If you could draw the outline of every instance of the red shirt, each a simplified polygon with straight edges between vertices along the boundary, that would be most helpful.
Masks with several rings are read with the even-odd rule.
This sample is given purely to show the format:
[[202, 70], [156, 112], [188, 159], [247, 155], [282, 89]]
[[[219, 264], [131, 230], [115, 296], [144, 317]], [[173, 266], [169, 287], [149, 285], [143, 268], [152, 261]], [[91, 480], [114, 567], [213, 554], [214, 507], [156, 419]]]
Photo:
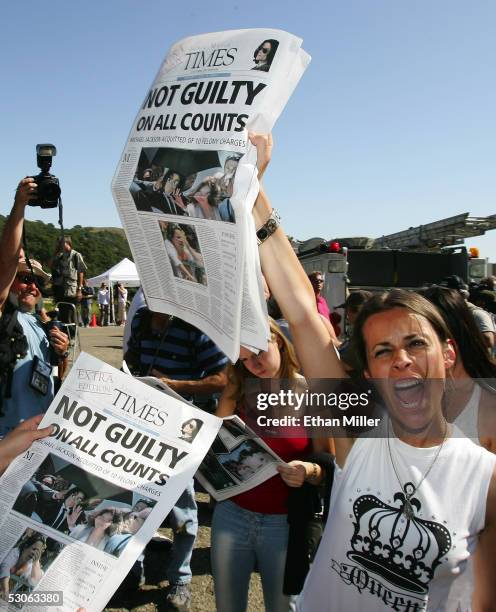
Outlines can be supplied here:
[[318, 312], [322, 315], [327, 319], [330, 320], [330, 310], [327, 303], [326, 299], [322, 296], [317, 296], [316, 299], [317, 308]]
[[[284, 482], [279, 474], [278, 474], [250, 490], [232, 497], [229, 499], [241, 507], [250, 511], [265, 514], [286, 514], [288, 510], [287, 505], [289, 493], [289, 488]], [[262, 439], [284, 462], [289, 462], [297, 459], [301, 460], [311, 452], [312, 447], [310, 438], [285, 438], [271, 437]]]

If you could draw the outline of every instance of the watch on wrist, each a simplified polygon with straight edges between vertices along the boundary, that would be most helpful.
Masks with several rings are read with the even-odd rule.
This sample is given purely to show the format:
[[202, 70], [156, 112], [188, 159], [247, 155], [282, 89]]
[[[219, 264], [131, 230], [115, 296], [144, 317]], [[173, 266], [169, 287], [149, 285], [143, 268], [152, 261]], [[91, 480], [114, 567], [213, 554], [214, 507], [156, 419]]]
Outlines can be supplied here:
[[258, 247], [273, 234], [280, 225], [281, 219], [277, 211], [273, 209], [268, 219], [262, 227], [258, 229], [256, 233]]

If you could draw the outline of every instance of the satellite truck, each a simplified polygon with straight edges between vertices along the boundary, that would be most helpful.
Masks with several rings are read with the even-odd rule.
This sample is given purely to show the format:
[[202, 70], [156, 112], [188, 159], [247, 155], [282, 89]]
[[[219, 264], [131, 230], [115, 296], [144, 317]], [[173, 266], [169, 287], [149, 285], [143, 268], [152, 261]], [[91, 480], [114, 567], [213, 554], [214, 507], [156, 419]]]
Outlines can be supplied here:
[[342, 338], [345, 334], [344, 308], [339, 308], [345, 301], [350, 292], [360, 289], [376, 292], [395, 287], [414, 289], [439, 282], [447, 276], [457, 275], [467, 282], [479, 282], [483, 278], [496, 272], [496, 264], [489, 262], [487, 258], [481, 258], [477, 248], [467, 249], [464, 244], [466, 238], [483, 235], [488, 231], [496, 228], [496, 215], [485, 217], [471, 217], [468, 212], [458, 215], [374, 239], [363, 237], [325, 239], [317, 237], [304, 241], [293, 241], [292, 244], [302, 265], [306, 272], [319, 271], [324, 275], [323, 294], [329, 304], [333, 325]]

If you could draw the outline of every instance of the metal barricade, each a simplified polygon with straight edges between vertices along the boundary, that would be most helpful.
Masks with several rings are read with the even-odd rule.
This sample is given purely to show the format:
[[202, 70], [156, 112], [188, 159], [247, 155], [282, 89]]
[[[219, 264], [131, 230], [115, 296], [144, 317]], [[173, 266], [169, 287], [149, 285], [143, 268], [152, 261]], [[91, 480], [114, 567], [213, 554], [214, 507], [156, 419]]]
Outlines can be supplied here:
[[76, 305], [70, 302], [61, 301], [56, 303], [56, 308], [60, 311], [60, 305], [62, 305], [65, 310], [69, 310], [72, 314], [71, 319], [74, 322], [68, 323], [62, 321], [63, 325], [66, 327], [70, 342], [69, 347], [68, 365], [67, 370], [71, 367], [81, 351], [81, 346], [78, 323], [78, 313]]

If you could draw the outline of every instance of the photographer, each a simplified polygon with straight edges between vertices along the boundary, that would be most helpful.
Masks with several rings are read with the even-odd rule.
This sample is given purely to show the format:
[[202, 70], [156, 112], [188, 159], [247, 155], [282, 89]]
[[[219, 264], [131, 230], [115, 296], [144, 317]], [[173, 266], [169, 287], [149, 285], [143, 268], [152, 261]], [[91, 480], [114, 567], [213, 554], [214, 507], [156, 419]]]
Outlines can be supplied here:
[[51, 374], [51, 353], [61, 359], [66, 356], [69, 343], [68, 336], [57, 328], [52, 328], [47, 336], [44, 324], [34, 313], [36, 305], [41, 300], [41, 289], [49, 276], [37, 261], [18, 260], [20, 255], [25, 207], [37, 194], [37, 185], [33, 178], [27, 177], [19, 183], [11, 213], [6, 222], [0, 242], [0, 439], [21, 422], [47, 409], [53, 397], [53, 382]]
[[[82, 298], [82, 289], [84, 277], [84, 273], [87, 267], [81, 254], [72, 248], [72, 240], [70, 236], [65, 236], [58, 241], [54, 257], [52, 263], [52, 268], [54, 297], [57, 302], [62, 302], [59, 306], [60, 318], [63, 323], [72, 323], [79, 324], [77, 310], [78, 305]], [[69, 304], [73, 304], [76, 309], [75, 311]]]

